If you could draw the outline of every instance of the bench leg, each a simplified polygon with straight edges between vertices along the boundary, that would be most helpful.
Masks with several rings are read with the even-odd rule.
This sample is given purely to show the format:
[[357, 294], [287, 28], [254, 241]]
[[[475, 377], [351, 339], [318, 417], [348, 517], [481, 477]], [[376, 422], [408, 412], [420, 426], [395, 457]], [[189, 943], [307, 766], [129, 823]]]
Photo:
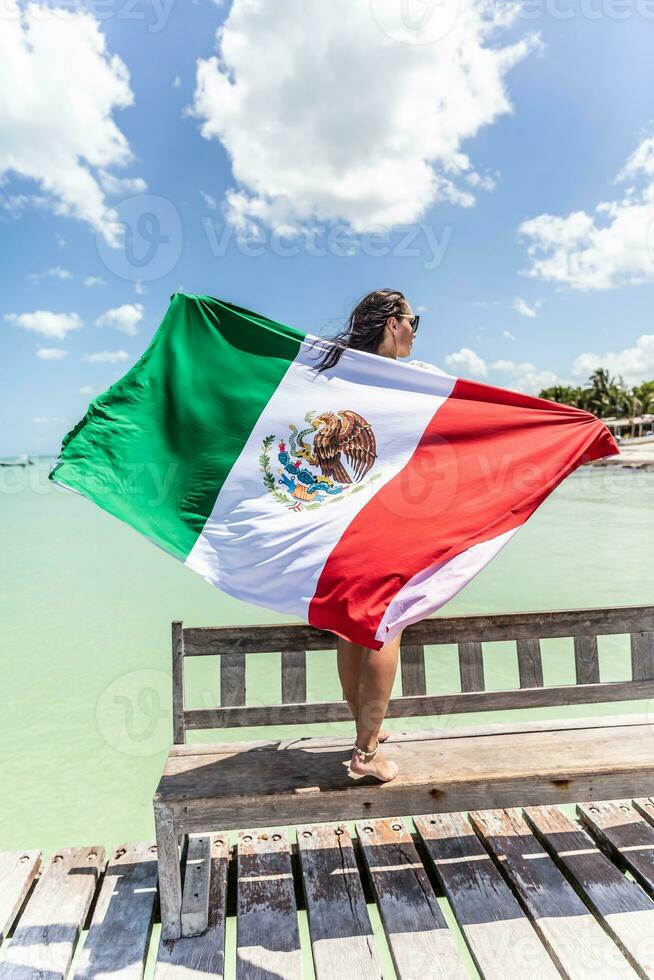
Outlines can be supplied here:
[[181, 907], [182, 897], [180, 863], [178, 847], [178, 835], [175, 828], [172, 810], [167, 807], [159, 807], [155, 805], [154, 813], [157, 849], [159, 892], [162, 929], [162, 939], [178, 939], [181, 935]]

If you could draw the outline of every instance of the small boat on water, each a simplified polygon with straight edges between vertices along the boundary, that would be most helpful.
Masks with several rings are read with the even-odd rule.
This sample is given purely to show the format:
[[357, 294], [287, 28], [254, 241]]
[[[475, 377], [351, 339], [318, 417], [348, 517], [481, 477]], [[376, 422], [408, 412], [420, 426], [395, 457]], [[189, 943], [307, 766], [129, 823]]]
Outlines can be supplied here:
[[0, 467], [24, 467], [34, 465], [34, 461], [30, 459], [27, 455], [22, 455], [13, 460], [0, 460]]

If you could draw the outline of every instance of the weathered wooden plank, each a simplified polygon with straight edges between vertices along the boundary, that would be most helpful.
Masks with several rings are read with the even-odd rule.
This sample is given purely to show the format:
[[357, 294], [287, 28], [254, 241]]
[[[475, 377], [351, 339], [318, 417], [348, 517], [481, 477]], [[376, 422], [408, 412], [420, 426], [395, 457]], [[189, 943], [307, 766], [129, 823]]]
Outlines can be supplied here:
[[245, 656], [240, 653], [221, 654], [220, 665], [220, 690], [221, 706], [226, 707], [245, 706], [246, 693]]
[[460, 956], [456, 942], [448, 927], [412, 839], [401, 820], [392, 818], [385, 820], [357, 822], [356, 828], [398, 978], [402, 980], [464, 980], [469, 974]]
[[631, 872], [650, 895], [654, 895], [654, 828], [635, 807], [631, 806], [627, 800], [619, 800], [577, 804], [577, 812], [583, 824], [592, 834], [620, 867]]
[[[445, 695], [430, 695], [392, 698], [385, 717], [428, 717], [470, 712], [589, 703], [606, 703], [625, 700], [642, 700], [654, 698], [654, 680], [595, 683], [506, 690], [476, 691]], [[257, 705], [208, 709], [187, 709], [184, 714], [186, 727], [191, 730], [255, 726], [259, 725], [308, 724], [352, 719], [347, 704], [341, 701], [301, 704]]]
[[483, 691], [485, 686], [482, 647], [481, 642], [463, 642], [458, 645], [459, 664], [461, 687], [461, 692], [474, 692]]
[[178, 835], [180, 830], [175, 824], [175, 816], [172, 808], [155, 802], [154, 811], [158, 866], [158, 882], [162, 937], [166, 939], [178, 939], [181, 935], [181, 910], [182, 892], [179, 845]]
[[[490, 616], [476, 615], [450, 617], [438, 616], [407, 626], [403, 632], [404, 643], [420, 645], [558, 637], [593, 634], [600, 635], [641, 631], [654, 631], [654, 606], [634, 605], [628, 606], [494, 614]], [[185, 656], [214, 655], [238, 652], [249, 653], [288, 650], [311, 650], [334, 649], [337, 640], [333, 633], [302, 624], [269, 624], [250, 626], [184, 628]]]
[[192, 936], [200, 934], [207, 928], [211, 869], [211, 838], [207, 835], [191, 835], [188, 842], [180, 919], [182, 936]]
[[89, 980], [93, 978], [111, 976], [113, 980], [139, 980], [143, 977], [153, 920], [157, 881], [156, 846], [151, 841], [122, 845], [115, 849], [103, 877], [88, 934], [76, 965], [74, 980]]
[[173, 742], [179, 744], [185, 742], [184, 710], [184, 635], [182, 622], [176, 620], [172, 624], [172, 703], [173, 725]]
[[229, 849], [227, 835], [220, 834], [211, 836], [211, 867], [207, 930], [201, 935], [170, 940], [160, 939], [154, 975], [155, 980], [222, 980], [225, 970], [225, 924], [228, 860]]
[[0, 944], [7, 935], [39, 870], [41, 863], [41, 850], [26, 850], [24, 851], [0, 852]]
[[560, 976], [552, 960], [512, 892], [462, 813], [446, 813], [414, 817], [414, 822], [441, 884], [447, 896], [479, 972], [484, 980], [533, 980], [534, 976], [551, 980]]
[[344, 826], [304, 825], [296, 828], [315, 970], [317, 980], [380, 980], [382, 975], [350, 835]]
[[637, 680], [644, 680], [654, 678], [654, 631], [646, 631], [644, 632], [631, 632], [630, 643], [632, 670], [632, 679]]
[[[654, 760], [645, 725], [624, 725], [605, 730], [600, 727], [427, 739], [423, 737], [392, 739], [385, 745], [385, 753], [399, 765], [399, 775], [392, 782], [381, 785], [348, 776], [349, 746], [327, 739], [216, 744], [214, 754], [170, 755], [155, 798], [156, 807], [165, 803], [173, 809], [178, 828], [187, 831], [237, 827], [240, 813], [247, 812], [250, 826], [328, 820], [386, 817], [394, 814], [509, 806], [524, 802], [536, 803], [625, 796], [636, 787], [654, 786]], [[257, 760], [257, 784], [248, 783], [253, 757]]]
[[654, 797], [648, 797], [636, 798], [632, 801], [634, 807], [640, 815], [650, 823], [654, 824]]
[[595, 980], [599, 976], [635, 980], [636, 973], [535, 837], [518, 809], [510, 810], [474, 811], [469, 817], [510, 884], [555, 962], [568, 980]]
[[240, 833], [237, 846], [237, 980], [269, 980], [273, 977], [288, 980], [302, 977], [302, 960], [292, 871], [290, 845], [285, 831], [262, 833]]
[[424, 695], [426, 691], [424, 645], [401, 645], [400, 657], [402, 692], [404, 696]]
[[526, 807], [525, 815], [536, 834], [557, 863], [562, 867], [593, 912], [601, 919], [606, 930], [641, 976], [654, 977], [654, 903], [638, 884], [625, 877], [610, 859], [598, 849], [590, 835], [556, 807]]
[[577, 685], [600, 683], [600, 679], [597, 636], [593, 635], [574, 636], [574, 649], [576, 676]]
[[516, 642], [517, 651], [520, 687], [525, 688], [543, 687], [543, 672], [540, 642], [538, 638], [520, 640]]
[[[479, 725], [417, 729], [410, 732], [392, 732], [392, 741], [446, 739], [484, 735], [515, 734], [523, 732], [584, 730], [597, 727], [608, 729], [615, 727], [651, 726], [651, 714], [641, 712], [633, 714], [544, 719], [533, 719], [517, 722], [495, 722]], [[215, 755], [218, 742], [214, 741], [180, 745], [172, 744], [169, 754], [171, 758], [200, 754]], [[351, 735], [331, 735], [327, 736], [302, 736], [302, 744], [306, 747], [329, 744], [335, 747], [352, 746]], [[288, 739], [263, 739], [258, 745], [274, 741], [277, 746], [285, 748], [298, 738], [289, 733]], [[230, 740], [230, 747], [240, 746], [246, 750], [252, 749], [252, 740], [240, 742]]]
[[283, 703], [301, 703], [306, 701], [306, 651], [292, 651], [281, 651], [281, 677], [282, 699]]
[[50, 980], [63, 980], [71, 963], [80, 932], [91, 904], [104, 858], [104, 848], [100, 847], [63, 848], [53, 854], [43, 871], [7, 945], [4, 961], [0, 962], [0, 979], [5, 980], [25, 980], [26, 976], [45, 976]]

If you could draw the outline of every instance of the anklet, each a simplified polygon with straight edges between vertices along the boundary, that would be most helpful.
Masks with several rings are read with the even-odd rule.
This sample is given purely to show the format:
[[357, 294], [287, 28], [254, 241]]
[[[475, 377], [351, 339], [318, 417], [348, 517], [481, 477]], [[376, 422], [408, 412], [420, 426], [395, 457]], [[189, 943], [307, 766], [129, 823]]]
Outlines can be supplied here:
[[355, 742], [354, 748], [354, 752], [359, 760], [365, 763], [371, 761], [374, 757], [379, 747], [379, 741], [377, 738], [377, 742], [374, 749], [367, 752], [359, 748]]

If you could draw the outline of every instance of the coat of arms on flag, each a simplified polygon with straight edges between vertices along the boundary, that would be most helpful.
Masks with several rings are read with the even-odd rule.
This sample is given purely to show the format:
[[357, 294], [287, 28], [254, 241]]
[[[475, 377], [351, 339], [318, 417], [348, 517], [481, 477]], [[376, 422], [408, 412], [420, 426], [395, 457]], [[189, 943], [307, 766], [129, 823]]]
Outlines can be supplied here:
[[[308, 426], [300, 430], [294, 423], [289, 424], [287, 438], [277, 442], [275, 435], [267, 435], [262, 442], [260, 462], [265, 486], [275, 498], [293, 510], [300, 510], [319, 506], [331, 500], [342, 499], [344, 495], [355, 492], [382, 475], [378, 472], [365, 479], [377, 460], [376, 441], [372, 427], [358, 412], [346, 410], [320, 412], [310, 411], [304, 416]], [[271, 451], [276, 455], [276, 467], [271, 462]]]

